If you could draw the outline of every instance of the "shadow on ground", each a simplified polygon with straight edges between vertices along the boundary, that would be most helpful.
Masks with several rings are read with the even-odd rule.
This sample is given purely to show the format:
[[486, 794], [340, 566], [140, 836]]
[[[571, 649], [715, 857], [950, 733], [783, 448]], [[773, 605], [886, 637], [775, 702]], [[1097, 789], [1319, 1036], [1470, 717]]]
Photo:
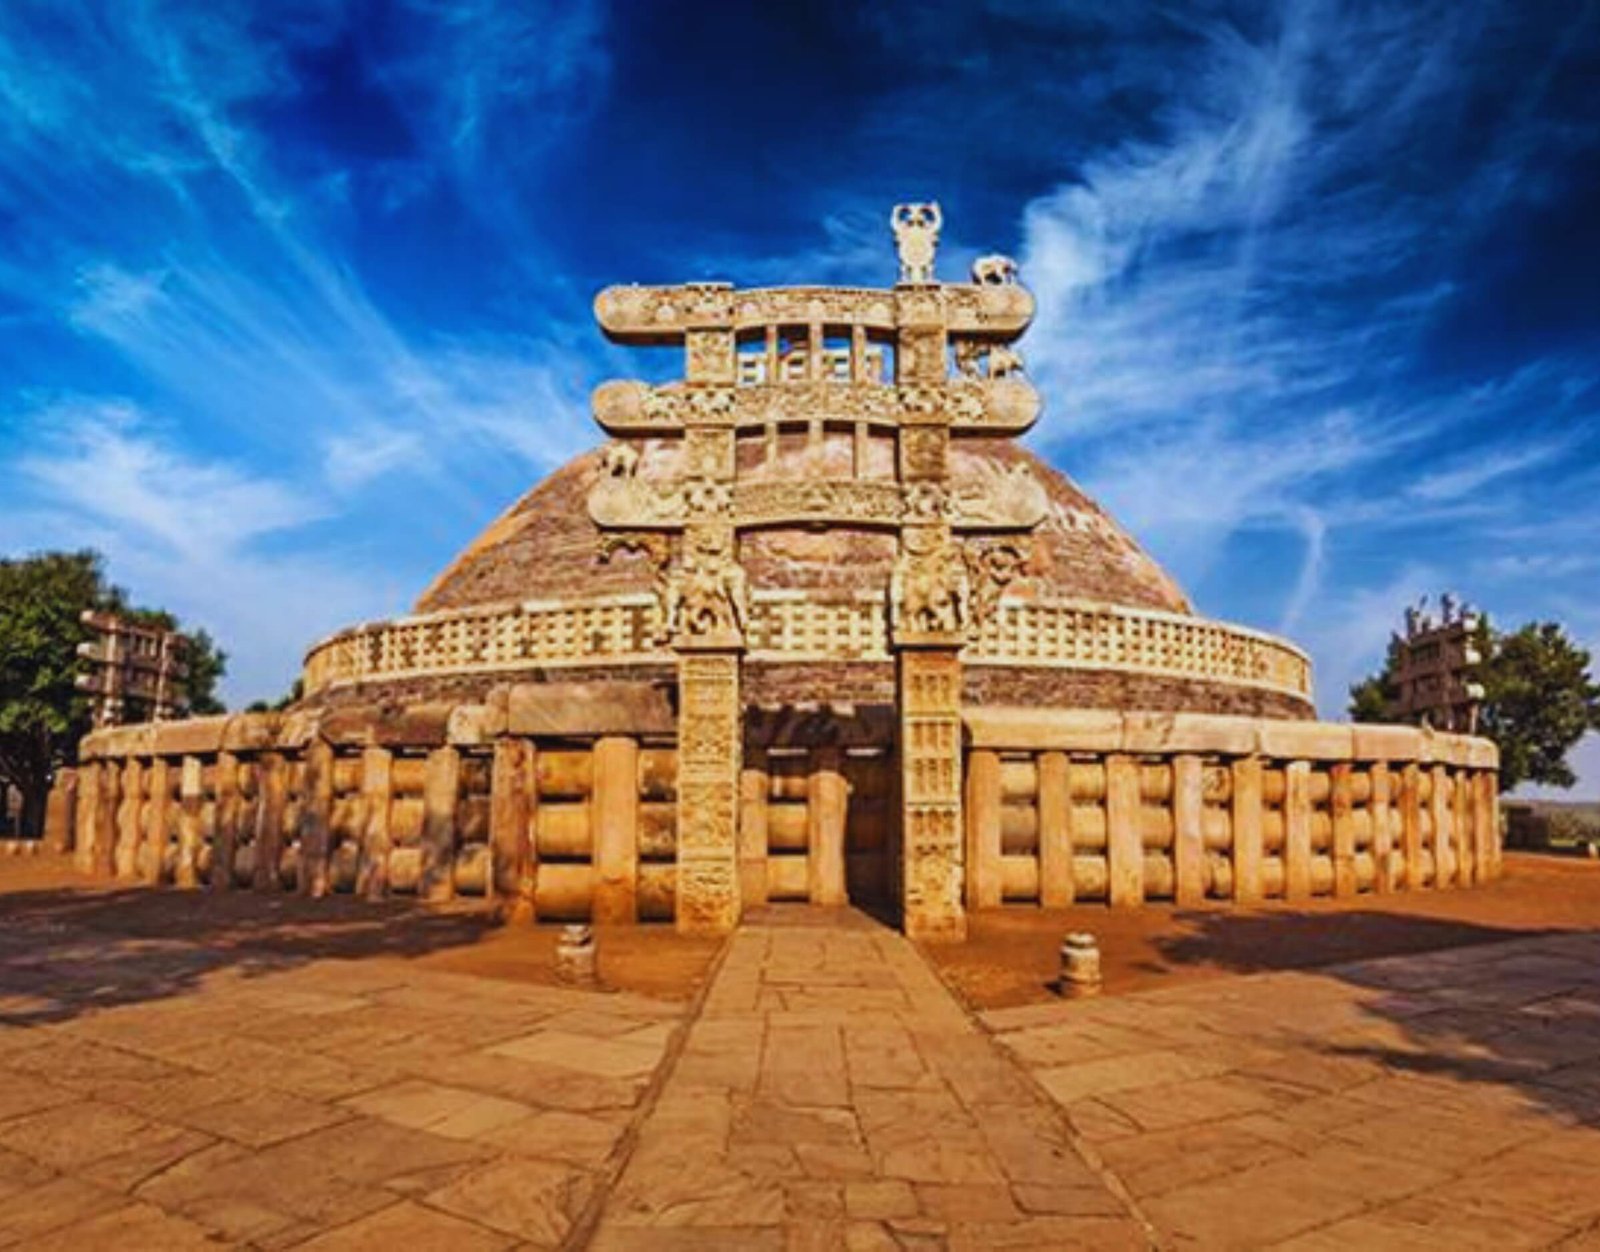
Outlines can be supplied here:
[[61, 1022], [88, 1011], [184, 994], [209, 974], [225, 970], [256, 977], [322, 959], [414, 958], [478, 942], [501, 927], [489, 912], [452, 912], [401, 902], [374, 903], [339, 897], [314, 901], [288, 896], [222, 895], [144, 888], [106, 890], [54, 887], [0, 893], [0, 1025], [22, 1026]]
[[[1184, 918], [1191, 928], [1155, 943], [1163, 962], [1180, 965], [1193, 960], [1240, 975], [1299, 970], [1361, 991], [1353, 1000], [1363, 1024], [1333, 1031], [1311, 1045], [1323, 1056], [1380, 1063], [1390, 1071], [1511, 1091], [1569, 1123], [1593, 1122], [1600, 1114], [1600, 929], [1532, 931], [1424, 917], [1358, 911], [1333, 918], [1289, 912], [1257, 915], [1206, 914]], [[1333, 960], [1305, 960], [1309, 948]], [[1400, 962], [1380, 957], [1414, 953]]]

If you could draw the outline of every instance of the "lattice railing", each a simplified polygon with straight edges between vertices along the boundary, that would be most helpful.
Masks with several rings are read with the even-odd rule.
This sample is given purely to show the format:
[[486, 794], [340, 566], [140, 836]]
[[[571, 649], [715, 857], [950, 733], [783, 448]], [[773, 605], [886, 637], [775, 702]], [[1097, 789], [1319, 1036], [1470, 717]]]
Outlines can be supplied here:
[[[367, 624], [338, 634], [311, 649], [305, 666], [307, 692], [350, 683], [453, 672], [498, 671], [611, 663], [670, 663], [674, 655], [662, 636], [660, 611], [654, 596], [640, 594], [563, 602], [531, 602]], [[1297, 648], [1269, 635], [1201, 618], [1080, 601], [1003, 599], [977, 631], [964, 656], [969, 664], [1126, 671], [1264, 687], [1310, 697], [1310, 661]], [[803, 591], [771, 590], [753, 593], [747, 637], [750, 658], [763, 661], [837, 659], [886, 660], [890, 655], [886, 597], [866, 592], [845, 600], [816, 600]]]

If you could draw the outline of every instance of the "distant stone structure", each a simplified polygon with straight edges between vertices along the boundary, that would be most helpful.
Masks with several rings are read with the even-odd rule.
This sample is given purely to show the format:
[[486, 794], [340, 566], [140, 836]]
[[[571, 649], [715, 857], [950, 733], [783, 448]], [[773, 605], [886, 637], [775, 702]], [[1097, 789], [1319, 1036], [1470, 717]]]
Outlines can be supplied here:
[[1289, 642], [1195, 615], [1177, 586], [1091, 499], [1016, 443], [1041, 411], [1016, 345], [1035, 309], [1012, 260], [986, 255], [962, 284], [937, 281], [938, 206], [912, 204], [892, 213], [901, 279], [893, 288], [736, 288], [725, 283], [609, 287], [594, 302], [601, 329], [617, 343], [682, 352], [682, 378], [663, 385], [611, 380], [593, 393], [594, 417], [611, 441], [552, 474], [495, 522], [433, 582], [410, 617], [356, 626], [312, 646], [302, 700], [288, 711], [107, 730], [85, 740], [73, 826], [82, 863], [125, 876], [225, 887], [484, 897], [521, 916], [567, 921], [674, 920], [683, 930], [721, 932], [767, 901], [880, 904], [918, 938], [960, 938], [969, 910], [1011, 904], [1288, 899], [1479, 882], [1498, 871], [1492, 744], [1408, 727], [1327, 726], [1312, 721], [1310, 662]]
[[1390, 670], [1396, 693], [1389, 714], [1397, 720], [1462, 734], [1475, 734], [1484, 689], [1473, 677], [1475, 668], [1483, 659], [1475, 646], [1482, 619], [1447, 592], [1440, 599], [1440, 617], [1436, 620], [1427, 610], [1426, 597], [1406, 612], [1404, 632], [1392, 636], [1390, 646]]
[[91, 697], [94, 726], [102, 728], [130, 722], [170, 720], [187, 712], [183, 681], [187, 674], [188, 638], [174, 630], [138, 625], [119, 614], [87, 610], [80, 616], [95, 638], [78, 646], [78, 653], [85, 666], [75, 685]]

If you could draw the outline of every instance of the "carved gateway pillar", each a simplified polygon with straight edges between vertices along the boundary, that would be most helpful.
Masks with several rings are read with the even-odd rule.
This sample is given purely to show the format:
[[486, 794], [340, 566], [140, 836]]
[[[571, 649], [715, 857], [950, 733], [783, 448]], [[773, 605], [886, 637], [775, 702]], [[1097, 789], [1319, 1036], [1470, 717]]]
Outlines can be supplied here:
[[[604, 559], [634, 551], [654, 565], [658, 595], [656, 642], [671, 641], [678, 668], [677, 922], [682, 930], [721, 931], [736, 925], [740, 909], [738, 833], [743, 716], [739, 669], [747, 638], [769, 639], [774, 622], [750, 622], [741, 533], [762, 527], [872, 530], [897, 536], [897, 553], [883, 621], [898, 672], [904, 907], [907, 930], [920, 937], [960, 937], [962, 933], [961, 650], [1026, 556], [1020, 536], [1043, 519], [1047, 497], [1024, 464], [962, 479], [952, 464], [953, 439], [1018, 435], [1034, 423], [1040, 406], [1008, 344], [1026, 328], [1034, 305], [1005, 258], [981, 259], [969, 284], [941, 284], [932, 273], [940, 216], [936, 205], [897, 207], [892, 220], [901, 264], [901, 282], [893, 289], [804, 287], [740, 290], [721, 283], [609, 288], [595, 299], [596, 317], [611, 339], [638, 345], [681, 344], [686, 357], [683, 381], [656, 386], [618, 379], [594, 392], [595, 419], [615, 439], [603, 456], [588, 500]], [[872, 440], [894, 441], [894, 474], [872, 473]], [[803, 436], [808, 453], [791, 466], [776, 454], [781, 436]], [[850, 439], [848, 471], [824, 454], [829, 436]], [[880, 376], [892, 348], [895, 377]], [[762, 468], [741, 480], [740, 463]]]

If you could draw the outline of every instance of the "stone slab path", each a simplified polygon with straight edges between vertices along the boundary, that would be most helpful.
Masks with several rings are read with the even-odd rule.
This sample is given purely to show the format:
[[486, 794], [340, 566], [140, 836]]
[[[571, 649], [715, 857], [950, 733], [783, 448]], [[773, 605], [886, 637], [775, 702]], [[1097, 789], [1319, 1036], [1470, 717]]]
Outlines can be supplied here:
[[592, 1245], [595, 1249], [1145, 1247], [1148, 1239], [1126, 1206], [1073, 1149], [1060, 1111], [966, 1014], [905, 939], [853, 913], [808, 911], [748, 922], [737, 934], [643, 1124], [622, 1176], [607, 1198]]
[[799, 910], [754, 919], [732, 939], [699, 1003], [687, 1006], [421, 969], [389, 956], [287, 962], [219, 952], [186, 938], [120, 934], [12, 914], [0, 929], [0, 1248], [556, 1248], [1597, 1248], [1600, 1235], [1600, 933], [1551, 935], [1309, 971], [1214, 979], [1136, 995], [968, 1015], [903, 938], [852, 913]]
[[1179, 988], [1090, 1002], [1048, 1004], [988, 1013], [984, 1022], [1045, 1087], [1169, 1246], [1318, 1248], [1600, 1248], [1600, 934], [1585, 933], [1518, 940], [1334, 967], [1194, 983]]

